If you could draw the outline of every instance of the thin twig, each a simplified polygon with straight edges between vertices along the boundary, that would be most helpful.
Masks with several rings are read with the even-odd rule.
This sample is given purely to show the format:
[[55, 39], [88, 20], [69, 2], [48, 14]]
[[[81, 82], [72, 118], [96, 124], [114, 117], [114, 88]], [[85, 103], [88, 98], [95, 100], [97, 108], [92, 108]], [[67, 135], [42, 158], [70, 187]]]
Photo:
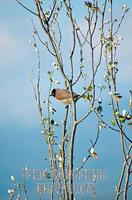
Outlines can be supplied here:
[[16, 0], [19, 5], [20, 5], [29, 12], [34, 15], [38, 17], [38, 14], [34, 12], [30, 9], [28, 8], [18, 0]]

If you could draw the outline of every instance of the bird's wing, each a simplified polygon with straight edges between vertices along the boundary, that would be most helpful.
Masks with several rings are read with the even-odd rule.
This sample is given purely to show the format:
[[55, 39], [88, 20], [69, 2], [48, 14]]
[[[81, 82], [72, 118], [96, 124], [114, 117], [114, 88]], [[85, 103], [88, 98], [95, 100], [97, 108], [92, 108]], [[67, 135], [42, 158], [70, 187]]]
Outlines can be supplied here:
[[[59, 100], [61, 100], [71, 98], [71, 93], [68, 91], [64, 89], [57, 89], [56, 99], [57, 98]], [[73, 95], [76, 99], [77, 98], [81, 95], [79, 95], [75, 93], [73, 93]]]
[[71, 98], [71, 96], [70, 92], [64, 89], [57, 89], [56, 96], [57, 99], [60, 100]]

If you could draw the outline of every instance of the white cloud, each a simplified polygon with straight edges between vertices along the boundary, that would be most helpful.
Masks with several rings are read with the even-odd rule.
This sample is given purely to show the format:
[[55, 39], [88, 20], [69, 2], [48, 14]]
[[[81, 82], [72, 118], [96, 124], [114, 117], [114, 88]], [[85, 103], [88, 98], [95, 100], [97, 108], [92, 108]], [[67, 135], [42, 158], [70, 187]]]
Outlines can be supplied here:
[[[2, 72], [9, 69], [9, 71], [12, 67], [14, 70], [16, 66], [17, 68], [16, 64], [21, 63], [28, 58], [30, 51], [29, 53], [28, 48], [30, 48], [26, 34], [26, 32], [25, 31], [25, 35], [19, 31], [19, 27], [18, 25], [18, 30], [10, 25], [10, 22], [4, 22], [0, 23], [1, 28], [0, 35], [0, 53], [1, 57], [0, 62], [0, 72]], [[14, 26], [16, 26], [17, 28], [18, 22], [19, 21], [15, 22], [14, 21]]]

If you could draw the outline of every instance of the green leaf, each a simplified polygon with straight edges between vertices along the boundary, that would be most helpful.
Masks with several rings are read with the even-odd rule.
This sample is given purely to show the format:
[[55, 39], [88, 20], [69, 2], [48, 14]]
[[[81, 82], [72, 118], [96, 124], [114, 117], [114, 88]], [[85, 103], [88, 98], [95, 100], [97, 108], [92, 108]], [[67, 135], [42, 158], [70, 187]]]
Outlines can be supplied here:
[[50, 75], [51, 73], [52, 75], [51, 71], [46, 72]]
[[49, 136], [53, 136], [54, 134], [54, 132], [52, 131], [48, 133]]
[[47, 137], [46, 140], [45, 140], [48, 145], [49, 143], [49, 141]]
[[89, 100], [89, 95], [85, 95], [87, 94], [83, 95], [83, 99], [86, 101]]
[[51, 123], [51, 125], [54, 125], [55, 122], [52, 118]]
[[118, 62], [116, 61], [115, 60], [114, 65], [118, 65]]
[[118, 118], [120, 122], [124, 123], [125, 122], [125, 118], [121, 116]]
[[92, 8], [92, 3], [89, 1], [85, 1], [85, 6], [89, 8]]
[[116, 124], [114, 120], [112, 118], [111, 122], [112, 126], [115, 126]]
[[109, 65], [112, 66], [113, 62], [111, 61], [110, 60]]
[[84, 68], [85, 67], [81, 64], [83, 63], [80, 63], [80, 68]]
[[117, 92], [113, 94], [115, 97], [122, 98], [122, 95], [121, 97], [120, 93]]
[[100, 114], [103, 110], [102, 106], [98, 106], [97, 109], [98, 113]]
[[88, 87], [88, 91], [90, 91], [90, 93], [93, 89], [93, 87], [91, 83]]
[[120, 114], [119, 113], [118, 111], [115, 111], [114, 114], [116, 117]]
[[47, 117], [43, 117], [44, 124], [45, 122], [47, 125], [48, 121], [48, 118]]
[[109, 46], [110, 48], [110, 43], [107, 43], [105, 46], [106, 50]]

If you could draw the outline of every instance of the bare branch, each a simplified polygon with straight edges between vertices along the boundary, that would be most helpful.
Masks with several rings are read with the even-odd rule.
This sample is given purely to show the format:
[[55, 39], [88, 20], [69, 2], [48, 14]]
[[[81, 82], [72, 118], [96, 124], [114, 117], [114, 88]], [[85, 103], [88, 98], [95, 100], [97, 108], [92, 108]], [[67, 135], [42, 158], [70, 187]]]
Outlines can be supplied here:
[[18, 0], [16, 0], [19, 5], [20, 5], [29, 12], [34, 15], [38, 17], [38, 14], [34, 12], [30, 9], [28, 8]]

